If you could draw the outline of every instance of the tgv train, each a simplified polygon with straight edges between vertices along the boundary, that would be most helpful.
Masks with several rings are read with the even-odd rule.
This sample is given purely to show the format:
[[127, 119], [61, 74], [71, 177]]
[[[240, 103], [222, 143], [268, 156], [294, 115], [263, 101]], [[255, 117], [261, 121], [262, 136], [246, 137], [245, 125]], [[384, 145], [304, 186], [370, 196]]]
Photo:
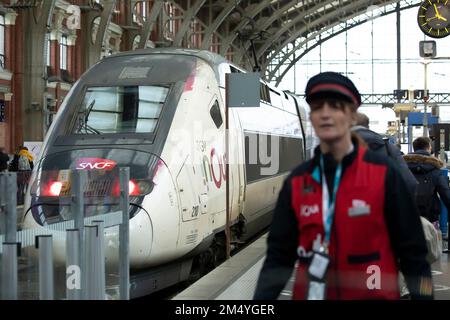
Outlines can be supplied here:
[[[255, 108], [229, 108], [229, 157], [225, 153], [225, 77], [226, 73], [245, 72], [222, 57], [207, 51], [165, 48], [140, 50], [122, 53], [105, 58], [89, 69], [75, 84], [65, 99], [48, 132], [41, 151], [41, 159], [34, 169], [25, 201], [23, 228], [45, 228], [52, 224], [74, 218], [62, 201], [70, 192], [70, 170], [96, 170], [100, 173], [88, 183], [89, 191], [85, 191], [85, 216], [92, 216], [120, 210], [118, 202], [107, 203], [107, 199], [117, 191], [117, 180], [107, 173], [119, 167], [130, 167], [130, 228], [130, 264], [133, 274], [146, 274], [146, 285], [132, 284], [132, 296], [147, 294], [186, 279], [196, 270], [215, 265], [225, 255], [226, 183], [229, 183], [231, 229], [233, 244], [242, 243], [268, 226], [283, 181], [289, 171], [306, 159], [312, 157], [313, 139], [307, 106], [293, 95], [279, 90], [260, 80], [260, 106]], [[54, 241], [54, 256], [57, 261], [65, 261], [64, 242]], [[117, 232], [108, 232], [106, 236], [105, 244], [117, 242]], [[225, 162], [228, 157], [230, 175], [226, 177]]]

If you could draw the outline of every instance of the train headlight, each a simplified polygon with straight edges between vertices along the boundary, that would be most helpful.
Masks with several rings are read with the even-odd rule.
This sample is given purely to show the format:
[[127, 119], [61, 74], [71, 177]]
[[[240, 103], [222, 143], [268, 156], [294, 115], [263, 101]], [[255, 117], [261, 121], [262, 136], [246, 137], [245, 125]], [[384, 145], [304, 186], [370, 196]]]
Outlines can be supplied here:
[[135, 181], [131, 180], [129, 182], [129, 195], [139, 195], [138, 188], [138, 186]]
[[138, 184], [139, 193], [142, 194], [147, 194], [151, 192], [152, 190], [152, 183], [149, 181], [142, 180], [144, 181], [139, 181]]
[[50, 182], [48, 188], [48, 195], [51, 196], [58, 196], [60, 195], [63, 184], [62, 182], [58, 181], [52, 181], [54, 182]]
[[134, 196], [138, 196], [147, 194], [151, 192], [152, 190], [152, 184], [150, 181], [144, 180], [130, 180], [129, 183], [129, 195]]

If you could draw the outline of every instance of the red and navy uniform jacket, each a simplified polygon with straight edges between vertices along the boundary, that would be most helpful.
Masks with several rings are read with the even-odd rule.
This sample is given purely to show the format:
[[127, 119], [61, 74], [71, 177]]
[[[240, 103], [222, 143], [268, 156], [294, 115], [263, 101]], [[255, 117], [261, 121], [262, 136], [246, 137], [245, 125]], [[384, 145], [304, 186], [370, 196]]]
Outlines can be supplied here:
[[[354, 139], [354, 150], [342, 160], [343, 169], [341, 181], [337, 192], [329, 251], [331, 262], [326, 276], [327, 286], [326, 299], [399, 299], [398, 276], [399, 268], [404, 275], [412, 298], [432, 298], [432, 287], [430, 267], [426, 260], [427, 248], [418, 212], [404, 181], [392, 160], [367, 150]], [[295, 263], [297, 262], [293, 299], [306, 299], [307, 271], [313, 243], [319, 233], [324, 240], [324, 232], [322, 212], [322, 173], [319, 165], [320, 149], [317, 148], [313, 159], [297, 167], [286, 180], [279, 196], [267, 242], [268, 246], [266, 258], [258, 280], [254, 299], [276, 299], [292, 274]], [[335, 169], [337, 165], [331, 155], [324, 155], [325, 171], [329, 193], [331, 192]]]

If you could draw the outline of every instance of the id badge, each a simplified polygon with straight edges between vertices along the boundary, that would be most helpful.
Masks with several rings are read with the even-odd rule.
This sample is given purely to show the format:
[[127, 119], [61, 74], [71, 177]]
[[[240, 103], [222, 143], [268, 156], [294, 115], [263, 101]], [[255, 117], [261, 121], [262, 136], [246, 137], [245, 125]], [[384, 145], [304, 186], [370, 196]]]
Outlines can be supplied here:
[[307, 300], [324, 300], [326, 291], [326, 283], [325, 278], [326, 274], [329, 264], [330, 260], [328, 255], [324, 253], [315, 251], [308, 268], [308, 275]]
[[313, 281], [311, 279], [308, 283], [307, 300], [325, 300], [325, 296], [326, 284], [325, 282]]
[[311, 277], [320, 281], [323, 281], [330, 262], [329, 256], [323, 253], [314, 252], [314, 254], [309, 265], [308, 270], [309, 277]]

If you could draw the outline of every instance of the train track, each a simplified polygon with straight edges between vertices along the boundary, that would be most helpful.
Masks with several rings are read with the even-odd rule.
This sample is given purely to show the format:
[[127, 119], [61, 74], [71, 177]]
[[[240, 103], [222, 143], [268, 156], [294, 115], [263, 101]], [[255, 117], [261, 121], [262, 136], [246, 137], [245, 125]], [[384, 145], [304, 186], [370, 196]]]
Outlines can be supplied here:
[[[183, 291], [202, 277], [208, 273], [214, 270], [213, 268], [206, 273], [199, 277], [195, 279], [186, 281], [164, 289], [138, 299], [166, 300], [170, 300], [181, 292]], [[235, 255], [246, 248], [268, 231], [268, 228], [265, 228], [250, 239], [247, 242], [237, 245], [235, 249], [231, 251], [231, 258]], [[219, 263], [225, 262], [225, 259]]]
[[[24, 300], [35, 300], [39, 299], [38, 268], [36, 259], [28, 259], [24, 257], [19, 257], [18, 266], [18, 275], [19, 285], [18, 289], [19, 293], [19, 299]], [[174, 285], [146, 296], [137, 299], [165, 300], [169, 300], [187, 288], [201, 278], [201, 277], [215, 269], [213, 268], [202, 275]], [[65, 299], [66, 292], [64, 287], [58, 284], [65, 284], [65, 268], [55, 268], [54, 272], [55, 278], [55, 299]], [[249, 246], [251, 244], [267, 232], [268, 227], [254, 236], [249, 240], [247, 242], [238, 244], [231, 252], [232, 257]], [[107, 296], [111, 299], [118, 299], [118, 288], [115, 288], [107, 290]], [[219, 264], [219, 265], [225, 261], [224, 258]], [[118, 283], [118, 278], [117, 281], [111, 281]], [[110, 275], [108, 272], [107, 277]]]

